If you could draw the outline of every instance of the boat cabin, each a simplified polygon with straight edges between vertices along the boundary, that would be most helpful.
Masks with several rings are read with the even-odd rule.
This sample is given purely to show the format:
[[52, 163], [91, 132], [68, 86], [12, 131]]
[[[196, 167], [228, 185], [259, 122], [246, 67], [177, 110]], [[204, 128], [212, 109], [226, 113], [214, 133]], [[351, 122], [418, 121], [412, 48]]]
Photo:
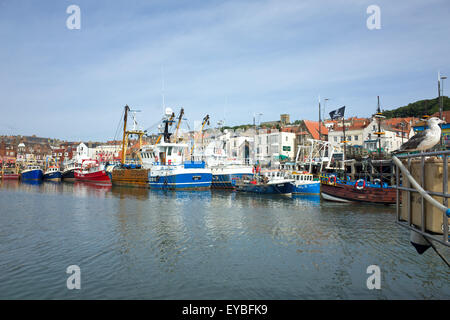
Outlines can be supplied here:
[[142, 160], [144, 167], [148, 167], [154, 165], [179, 165], [183, 164], [184, 160], [184, 153], [188, 148], [188, 144], [170, 143], [161, 143], [157, 145], [147, 146], [143, 146], [141, 150], [141, 154]]

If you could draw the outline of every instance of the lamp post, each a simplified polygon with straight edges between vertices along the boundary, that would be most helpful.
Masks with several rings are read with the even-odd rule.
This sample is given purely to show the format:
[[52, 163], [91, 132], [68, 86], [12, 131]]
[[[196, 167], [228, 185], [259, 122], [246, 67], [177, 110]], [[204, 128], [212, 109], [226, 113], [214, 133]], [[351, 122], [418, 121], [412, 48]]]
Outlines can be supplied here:
[[400, 124], [402, 128], [401, 137], [402, 141], [402, 145], [403, 145], [403, 141], [404, 131], [405, 124], [406, 123], [402, 122]]
[[[447, 77], [445, 76], [441, 76], [439, 72], [438, 77], [438, 90], [439, 108], [439, 117], [442, 121], [443, 117], [443, 80], [447, 79]], [[443, 144], [442, 133], [440, 139], [440, 144], [441, 148], [443, 148]], [[442, 95], [441, 92], [441, 87], [442, 89]], [[441, 84], [442, 81], [442, 86]]]
[[[447, 79], [447, 77], [445, 76], [439, 76], [438, 86], [439, 94], [439, 111], [440, 109], [439, 115], [441, 120], [442, 120], [443, 114], [443, 97], [444, 91], [443, 80]], [[441, 83], [442, 81], [442, 85]], [[442, 95], [441, 93], [442, 91]]]

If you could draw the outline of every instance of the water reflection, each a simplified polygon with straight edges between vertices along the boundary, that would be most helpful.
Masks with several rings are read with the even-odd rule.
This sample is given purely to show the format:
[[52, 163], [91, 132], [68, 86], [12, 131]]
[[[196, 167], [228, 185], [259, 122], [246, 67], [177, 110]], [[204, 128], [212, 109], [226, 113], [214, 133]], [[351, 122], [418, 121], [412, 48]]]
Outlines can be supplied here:
[[120, 186], [115, 186], [111, 188], [112, 195], [118, 198], [123, 199], [127, 198], [132, 199], [143, 200], [147, 200], [149, 197], [149, 189], [143, 188], [136, 188]]
[[[419, 257], [409, 244], [408, 235], [394, 223], [395, 207], [339, 204], [321, 201], [318, 196], [259, 196], [216, 190], [198, 192], [188, 191], [172, 192], [75, 182], [28, 184], [12, 181], [5, 181], [0, 184], [0, 260], [2, 265], [0, 298], [73, 298], [73, 293], [61, 289], [65, 274], [62, 270], [70, 264], [81, 264], [86, 276], [85, 289], [76, 297], [89, 298], [212, 299], [252, 299], [357, 298], [368, 299], [391, 298], [450, 298], [449, 275], [445, 265], [430, 251]], [[383, 275], [382, 290], [375, 292], [366, 288], [366, 268], [372, 264], [380, 265]]]
[[108, 192], [111, 190], [112, 186], [109, 184], [102, 184], [100, 183], [75, 181], [73, 184], [69, 184], [69, 185], [73, 185], [73, 190], [76, 195], [85, 197], [88, 196], [94, 196], [100, 198], [105, 198]]

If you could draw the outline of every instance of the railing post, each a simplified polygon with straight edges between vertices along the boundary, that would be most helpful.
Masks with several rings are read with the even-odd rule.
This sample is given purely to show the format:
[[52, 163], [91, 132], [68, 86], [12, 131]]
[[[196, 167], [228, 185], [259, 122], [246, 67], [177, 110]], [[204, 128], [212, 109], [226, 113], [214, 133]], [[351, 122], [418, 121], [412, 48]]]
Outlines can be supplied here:
[[398, 188], [400, 185], [399, 175], [399, 171], [400, 171], [397, 165], [395, 165], [396, 181], [397, 188], [396, 193], [396, 205], [397, 221], [400, 221], [400, 202], [399, 197], [400, 193]]
[[[443, 191], [444, 195], [443, 200], [443, 205], [448, 208], [448, 200], [446, 196], [448, 192], [448, 166], [448, 161], [447, 154], [443, 154]], [[448, 218], [446, 213], [443, 213], [443, 235], [444, 239], [443, 240], [448, 243]]]
[[[411, 226], [412, 216], [411, 196], [411, 191], [407, 191], [407, 207], [408, 221], [408, 225]], [[408, 158], [408, 172], [412, 171], [411, 170], [411, 158]], [[410, 188], [411, 186], [409, 179], [407, 179], [407, 187]]]
[[[425, 207], [424, 198], [425, 197], [421, 196], [421, 229], [424, 233], [425, 231]], [[421, 187], [426, 190], [425, 187], [425, 158], [422, 152], [421, 161]]]

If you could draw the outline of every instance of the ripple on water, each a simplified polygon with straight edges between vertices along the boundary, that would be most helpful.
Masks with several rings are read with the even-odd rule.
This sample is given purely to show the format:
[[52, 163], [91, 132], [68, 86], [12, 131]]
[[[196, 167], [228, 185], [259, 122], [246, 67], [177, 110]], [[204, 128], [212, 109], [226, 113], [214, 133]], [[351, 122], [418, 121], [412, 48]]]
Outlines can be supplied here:
[[[144, 189], [106, 187], [98, 188], [81, 184], [52, 184], [30, 185], [1, 183], [0, 188], [0, 284], [0, 299], [124, 299], [392, 299], [450, 299], [449, 273], [446, 267], [431, 250], [419, 256], [409, 244], [409, 234], [394, 223], [395, 213], [393, 207], [359, 206], [321, 202], [319, 197], [259, 197], [231, 192], [155, 192]], [[66, 289], [66, 267], [73, 264], [79, 265], [82, 273], [82, 291], [70, 291]], [[366, 288], [367, 267], [372, 264], [380, 265], [382, 275], [382, 290], [375, 292]]]

